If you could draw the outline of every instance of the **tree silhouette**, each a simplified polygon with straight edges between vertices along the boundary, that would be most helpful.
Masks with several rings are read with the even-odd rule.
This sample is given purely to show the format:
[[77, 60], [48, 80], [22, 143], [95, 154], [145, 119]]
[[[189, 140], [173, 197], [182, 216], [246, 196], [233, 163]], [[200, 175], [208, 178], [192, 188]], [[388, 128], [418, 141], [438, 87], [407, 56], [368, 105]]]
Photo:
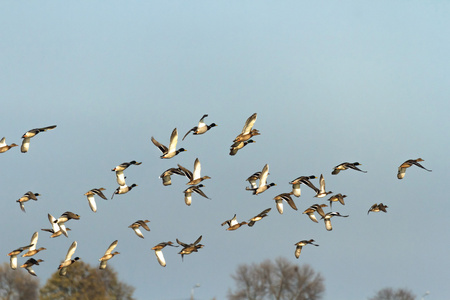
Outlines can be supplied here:
[[410, 291], [409, 290], [400, 288], [395, 290], [394, 289], [389, 287], [390, 288], [384, 288], [378, 291], [375, 296], [374, 296], [368, 299], [371, 300], [415, 300], [416, 296]]
[[5, 264], [0, 265], [0, 300], [18, 300], [23, 299], [34, 300], [38, 299], [39, 280], [35, 277], [32, 276], [22, 269], [12, 270], [8, 263], [3, 263]]
[[233, 300], [241, 300], [245, 299], [252, 300], [271, 299], [282, 300], [286, 299], [293, 300], [320, 300], [325, 290], [323, 277], [317, 273], [308, 265], [300, 266], [290, 262], [284, 258], [277, 258], [274, 262], [267, 260], [259, 264], [246, 265], [248, 264], [239, 265], [236, 271], [232, 276], [236, 284], [236, 291], [229, 290], [228, 295], [228, 299]]
[[105, 270], [100, 270], [80, 261], [70, 266], [66, 276], [60, 276], [58, 271], [52, 274], [44, 286], [40, 289], [40, 300], [64, 300], [68, 299], [85, 300], [89, 300], [93, 299], [98, 300], [133, 300], [134, 288], [126, 284], [119, 281], [117, 277], [117, 273], [109, 266]]

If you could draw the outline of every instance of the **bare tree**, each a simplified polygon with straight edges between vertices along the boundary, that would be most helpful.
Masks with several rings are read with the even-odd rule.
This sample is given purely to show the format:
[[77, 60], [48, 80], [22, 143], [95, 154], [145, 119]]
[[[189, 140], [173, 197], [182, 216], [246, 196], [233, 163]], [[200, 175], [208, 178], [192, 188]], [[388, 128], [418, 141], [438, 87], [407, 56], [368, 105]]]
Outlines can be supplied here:
[[378, 291], [373, 297], [369, 298], [369, 300], [414, 300], [416, 299], [416, 295], [415, 295], [410, 291], [409, 290], [400, 288], [395, 290], [394, 289], [389, 287], [390, 288], [384, 288]]
[[325, 290], [323, 277], [317, 273], [308, 265], [299, 266], [290, 262], [284, 258], [277, 258], [274, 262], [267, 260], [259, 264], [246, 265], [248, 264], [239, 265], [235, 274], [231, 275], [235, 281], [236, 287], [235, 291], [228, 290], [228, 299], [233, 300], [242, 300], [246, 299], [251, 300], [274, 299], [279, 300], [320, 300]]
[[34, 300], [38, 299], [39, 280], [37, 278], [30, 275], [22, 269], [12, 270], [8, 263], [3, 263], [5, 264], [0, 265], [0, 300], [16, 300], [25, 299]]

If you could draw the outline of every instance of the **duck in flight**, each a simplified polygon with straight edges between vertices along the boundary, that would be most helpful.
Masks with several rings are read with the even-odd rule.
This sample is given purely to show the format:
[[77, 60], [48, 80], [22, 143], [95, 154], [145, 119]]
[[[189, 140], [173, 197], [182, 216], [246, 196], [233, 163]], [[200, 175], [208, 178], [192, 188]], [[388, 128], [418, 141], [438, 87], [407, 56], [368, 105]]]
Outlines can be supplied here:
[[425, 161], [423, 159], [419, 158], [417, 159], [411, 159], [406, 161], [399, 166], [398, 171], [397, 178], [399, 179], [403, 179], [405, 175], [406, 169], [412, 166], [413, 165], [415, 165], [427, 171], [431, 172], [432, 170], [427, 169], [420, 164], [419, 162]]
[[168, 159], [172, 158], [182, 152], [187, 150], [183, 148], [176, 150], [176, 148], [178, 140], [178, 132], [176, 127], [172, 132], [170, 139], [169, 146], [169, 147], [166, 146], [160, 143], [153, 137], [151, 137], [151, 141], [162, 153], [163, 154], [159, 157], [163, 159]]
[[213, 127], [215, 127], [218, 125], [214, 123], [212, 123], [209, 125], [207, 125], [204, 121], [205, 118], [208, 117], [208, 114], [204, 114], [200, 120], [199, 119], [198, 125], [190, 129], [184, 136], [182, 140], [184, 140], [187, 135], [191, 132], [193, 132], [193, 135], [200, 135], [205, 133]]

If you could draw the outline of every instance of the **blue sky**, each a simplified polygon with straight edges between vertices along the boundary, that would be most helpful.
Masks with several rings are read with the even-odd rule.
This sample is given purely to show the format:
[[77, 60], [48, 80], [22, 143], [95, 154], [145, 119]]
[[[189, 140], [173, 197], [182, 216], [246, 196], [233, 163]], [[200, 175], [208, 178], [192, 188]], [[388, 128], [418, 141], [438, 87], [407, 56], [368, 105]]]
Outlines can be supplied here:
[[[419, 296], [430, 290], [429, 299], [444, 299], [450, 292], [447, 282], [450, 275], [447, 249], [450, 243], [446, 225], [449, 132], [450, 6], [447, 2], [395, 1], [360, 2], [260, 1], [136, 1], [18, 2], [8, 1], [0, 3], [0, 94], [1, 104], [0, 134], [7, 142], [20, 144], [22, 134], [31, 129], [55, 124], [59, 127], [32, 138], [29, 152], [23, 155], [17, 147], [1, 155], [2, 183], [2, 262], [8, 262], [7, 252], [28, 244], [33, 232], [40, 231], [39, 245], [48, 248], [37, 257], [46, 261], [35, 269], [42, 283], [53, 273], [75, 239], [78, 243], [77, 255], [90, 264], [96, 264], [112, 241], [119, 240], [116, 250], [122, 253], [110, 262], [122, 280], [136, 287], [136, 299], [187, 299], [193, 284], [202, 285], [194, 291], [197, 299], [223, 299], [234, 284], [230, 276], [239, 264], [257, 262], [282, 256], [297, 264], [308, 264], [325, 277], [325, 299], [366, 299], [383, 287], [408, 288]], [[332, 220], [334, 230], [327, 233], [322, 222], [316, 225], [300, 212], [318, 201], [311, 190], [303, 188], [302, 197], [294, 199], [299, 211], [286, 207], [282, 216], [275, 209], [274, 196], [291, 190], [288, 182], [300, 175], [324, 175], [328, 190], [347, 195], [345, 207], [335, 203], [332, 209], [351, 216]], [[191, 170], [196, 157], [202, 162], [202, 174], [211, 176], [203, 190], [212, 200], [195, 196], [190, 208], [183, 203], [186, 178], [174, 177], [171, 186], [163, 187], [158, 176], [166, 169], [180, 164]], [[170, 160], [160, 160], [160, 153], [150, 140], [151, 136], [166, 145], [174, 127], [183, 135], [205, 114], [210, 114], [205, 122], [219, 124], [204, 136], [189, 136], [178, 145], [189, 150]], [[139, 185], [128, 194], [115, 196], [113, 200], [97, 200], [98, 213], [91, 212], [84, 194], [92, 188], [104, 187], [109, 197], [117, 187], [112, 167], [133, 159], [144, 163], [126, 170], [127, 182]], [[192, 242], [201, 234], [205, 247], [181, 261], [177, 248], [164, 249], [168, 267], [161, 268], [150, 248], [164, 240]], [[68, 210], [82, 215], [80, 220], [66, 223], [72, 230], [67, 238], [50, 239], [40, 228], [48, 228], [47, 212], [57, 216]], [[255, 112], [259, 113], [255, 126], [262, 134], [234, 157], [227, 155], [233, 139], [241, 131], [246, 119]], [[246, 178], [268, 163], [270, 167], [269, 181], [278, 185], [255, 197], [246, 191]], [[269, 216], [254, 226], [228, 233], [220, 224], [236, 213], [239, 221], [247, 220], [270, 206]], [[430, 173], [412, 166], [401, 181], [396, 178], [397, 168], [405, 160], [421, 157]], [[349, 170], [332, 177], [332, 168], [343, 161], [359, 161], [367, 174]], [[139, 239], [127, 226], [139, 219], [149, 219], [150, 232], [144, 232], [145, 239]], [[15, 201], [29, 190], [43, 194], [37, 202], [27, 203], [24, 214]], [[298, 261], [294, 256], [295, 242], [313, 237], [320, 247], [305, 247]], [[381, 202], [389, 206], [387, 214], [367, 214], [370, 205]]]

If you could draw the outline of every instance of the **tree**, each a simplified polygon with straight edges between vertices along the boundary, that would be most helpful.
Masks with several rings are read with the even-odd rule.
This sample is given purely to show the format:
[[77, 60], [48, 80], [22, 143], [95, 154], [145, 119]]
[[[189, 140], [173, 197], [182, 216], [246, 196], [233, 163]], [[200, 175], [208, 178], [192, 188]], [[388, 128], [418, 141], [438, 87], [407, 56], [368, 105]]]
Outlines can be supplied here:
[[117, 277], [117, 273], [109, 266], [105, 270], [100, 270], [85, 263], [78, 261], [69, 267], [66, 276], [60, 276], [58, 271], [52, 274], [44, 286], [40, 289], [40, 300], [65, 300], [71, 299], [82, 300], [84, 299], [89, 300], [93, 299], [98, 300], [133, 300], [134, 288], [126, 284], [119, 281]]
[[368, 299], [371, 300], [414, 300], [416, 299], [416, 295], [415, 295], [410, 291], [406, 289], [402, 289], [402, 288], [395, 290], [392, 288], [384, 288], [380, 290], [371, 298]]
[[324, 280], [320, 273], [316, 273], [309, 265], [298, 266], [297, 264], [291, 263], [284, 258], [277, 258], [274, 262], [267, 260], [259, 264], [246, 265], [248, 264], [239, 265], [235, 274], [231, 275], [236, 284], [236, 291], [229, 290], [228, 295], [228, 299], [233, 300], [241, 300], [245, 299], [252, 300], [271, 299], [282, 300], [286, 299], [293, 300], [316, 300], [321, 299], [325, 290], [324, 284]]
[[38, 298], [39, 281], [37, 278], [30, 275], [22, 269], [12, 270], [8, 263], [3, 263], [5, 264], [0, 265], [0, 300], [18, 300], [22, 299], [37, 300]]

